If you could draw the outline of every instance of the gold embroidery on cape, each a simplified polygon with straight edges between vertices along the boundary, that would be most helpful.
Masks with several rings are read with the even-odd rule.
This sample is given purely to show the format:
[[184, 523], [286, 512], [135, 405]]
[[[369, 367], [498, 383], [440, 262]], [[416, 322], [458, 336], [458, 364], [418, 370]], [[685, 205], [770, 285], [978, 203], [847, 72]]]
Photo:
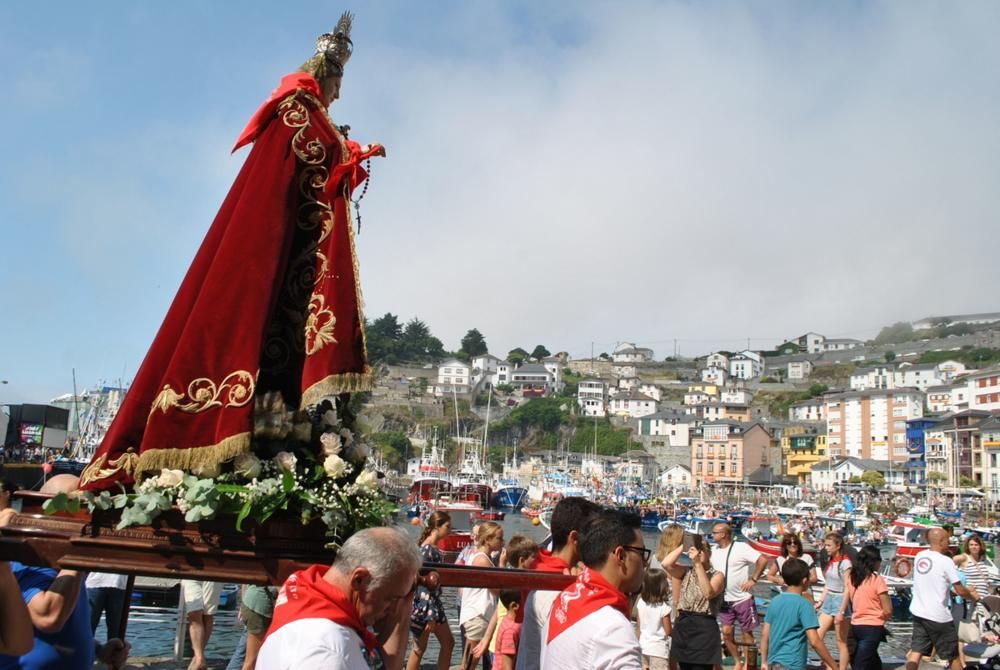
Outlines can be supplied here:
[[[121, 471], [128, 476], [133, 476], [140, 457], [130, 449], [119, 457], [108, 462], [108, 454], [102, 455], [87, 466], [81, 473], [79, 485], [82, 487], [92, 482], [105, 479]], [[108, 467], [104, 467], [106, 463]]]
[[251, 450], [251, 436], [250, 432], [242, 432], [223, 439], [215, 444], [190, 448], [166, 447], [144, 450], [137, 460], [135, 468], [135, 477], [138, 481], [146, 473], [158, 473], [163, 469], [178, 469], [189, 471], [206, 465], [223, 463]]
[[187, 395], [189, 402], [182, 403], [186, 395], [177, 392], [167, 383], [153, 401], [149, 417], [158, 409], [165, 414], [169, 410], [175, 408], [183, 412], [195, 414], [203, 412], [214, 407], [242, 407], [252, 399], [256, 381], [253, 374], [242, 369], [229, 374], [218, 384], [205, 377], [195, 379], [188, 384]]
[[307, 355], [313, 355], [328, 344], [336, 344], [338, 340], [334, 339], [334, 330], [336, 322], [336, 318], [332, 310], [326, 308], [325, 297], [321, 294], [313, 294], [309, 306], [309, 314], [307, 318], [305, 329]]

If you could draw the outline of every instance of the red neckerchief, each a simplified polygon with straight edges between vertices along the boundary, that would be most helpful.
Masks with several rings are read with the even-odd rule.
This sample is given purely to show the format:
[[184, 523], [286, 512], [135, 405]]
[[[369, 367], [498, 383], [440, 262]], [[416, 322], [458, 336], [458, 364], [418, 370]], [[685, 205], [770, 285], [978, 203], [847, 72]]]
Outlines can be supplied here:
[[549, 618], [548, 643], [571, 626], [592, 613], [606, 606], [612, 606], [628, 618], [630, 613], [628, 597], [609, 583], [599, 572], [585, 568], [574, 583], [561, 592], [554, 603]]
[[232, 151], [236, 151], [241, 147], [254, 141], [270, 120], [281, 101], [288, 95], [296, 90], [302, 90], [322, 100], [322, 94], [318, 83], [312, 75], [304, 72], [296, 72], [283, 77], [279, 85], [252, 117], [238, 139]]
[[552, 552], [542, 549], [539, 553], [538, 560], [533, 569], [538, 571], [562, 573], [571, 567], [566, 561], [556, 556]]
[[[567, 562], [546, 550], [541, 550], [538, 555], [538, 559], [532, 570], [544, 572], [561, 573], [568, 573], [570, 566]], [[515, 613], [515, 623], [523, 623], [524, 619], [524, 603], [526, 603], [530, 591], [523, 590], [521, 600], [522, 606], [517, 609]]]
[[272, 622], [267, 635], [273, 634], [286, 624], [302, 619], [315, 618], [326, 619], [355, 631], [361, 638], [367, 651], [371, 652], [378, 644], [375, 635], [369, 631], [361, 619], [355, 607], [339, 589], [322, 577], [329, 568], [323, 565], [313, 565], [305, 570], [297, 572], [290, 576], [279, 593], [274, 610]]

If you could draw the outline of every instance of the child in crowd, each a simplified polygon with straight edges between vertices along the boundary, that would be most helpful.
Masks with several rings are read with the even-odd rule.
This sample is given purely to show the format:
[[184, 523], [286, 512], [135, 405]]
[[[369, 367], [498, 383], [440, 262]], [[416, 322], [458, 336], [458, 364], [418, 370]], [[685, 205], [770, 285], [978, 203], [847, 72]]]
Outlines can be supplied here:
[[[534, 540], [522, 535], [515, 535], [508, 541], [500, 567], [528, 570], [534, 569], [539, 557], [540, 547]], [[507, 612], [501, 599], [497, 607], [494, 617], [491, 621], [488, 630], [490, 642], [487, 649], [491, 653], [495, 653], [499, 632], [499, 623], [503, 621]], [[484, 653], [481, 649], [476, 649], [476, 656], [480, 657]]]
[[522, 595], [519, 590], [505, 590], [500, 592], [499, 601], [505, 609], [506, 613], [500, 621], [497, 634], [495, 652], [493, 660], [493, 667], [499, 670], [514, 670], [516, 664], [517, 650], [520, 634], [521, 624], [516, 621]]
[[636, 605], [638, 635], [641, 649], [643, 670], [669, 670], [670, 635], [672, 631], [671, 618], [672, 609], [670, 603], [671, 595], [669, 577], [663, 569], [647, 571], [644, 578], [642, 591]]
[[807, 670], [807, 642], [816, 651], [828, 670], [837, 670], [837, 665], [826, 648], [818, 632], [819, 621], [813, 604], [803, 596], [804, 591], [810, 588], [809, 566], [799, 558], [788, 558], [782, 566], [781, 574], [786, 590], [773, 598], [768, 608], [761, 638], [761, 670]]

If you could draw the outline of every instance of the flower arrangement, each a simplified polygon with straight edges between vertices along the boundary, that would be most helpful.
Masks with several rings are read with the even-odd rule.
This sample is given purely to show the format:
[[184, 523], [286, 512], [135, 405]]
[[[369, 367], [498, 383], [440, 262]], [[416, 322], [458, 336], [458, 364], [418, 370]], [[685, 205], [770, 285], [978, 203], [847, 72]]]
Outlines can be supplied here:
[[[277, 392], [265, 395], [256, 402], [252, 450], [222, 464], [213, 463], [190, 472], [166, 469], [137, 483], [133, 492], [84, 492], [83, 499], [91, 510], [122, 510], [118, 528], [149, 524], [164, 511], [177, 508], [189, 523], [214, 518], [220, 514], [235, 514], [236, 529], [242, 532], [247, 521], [262, 523], [281, 510], [298, 516], [303, 526], [320, 518], [334, 547], [359, 529], [384, 524], [397, 509], [378, 487], [378, 473], [366, 467], [370, 450], [354, 426], [359, 422], [349, 409], [346, 395], [327, 399], [306, 411], [290, 412]], [[80, 501], [60, 493], [46, 503], [46, 512], [79, 510]]]

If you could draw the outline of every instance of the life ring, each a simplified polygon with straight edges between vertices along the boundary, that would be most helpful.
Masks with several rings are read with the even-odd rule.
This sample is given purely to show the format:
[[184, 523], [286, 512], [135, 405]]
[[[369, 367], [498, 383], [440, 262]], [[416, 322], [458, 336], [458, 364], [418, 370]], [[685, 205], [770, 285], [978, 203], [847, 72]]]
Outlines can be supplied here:
[[901, 558], [896, 561], [894, 568], [894, 571], [897, 577], [906, 578], [911, 573], [912, 567], [912, 562], [907, 558]]

